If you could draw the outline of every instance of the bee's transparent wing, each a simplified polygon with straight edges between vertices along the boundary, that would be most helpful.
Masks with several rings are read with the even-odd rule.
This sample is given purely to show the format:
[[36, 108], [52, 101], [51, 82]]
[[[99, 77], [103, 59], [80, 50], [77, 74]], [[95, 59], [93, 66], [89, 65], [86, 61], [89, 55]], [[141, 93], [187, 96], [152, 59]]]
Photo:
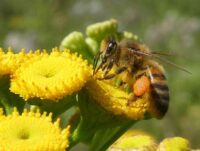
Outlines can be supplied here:
[[184, 68], [178, 65], [163, 57], [157, 54], [156, 55], [154, 51], [154, 53], [149, 53], [136, 50], [132, 49], [132, 51], [133, 51], [137, 54], [147, 56], [148, 57], [157, 59], [163, 62], [175, 67], [178, 68], [178, 69], [190, 74], [191, 74], [191, 72]]

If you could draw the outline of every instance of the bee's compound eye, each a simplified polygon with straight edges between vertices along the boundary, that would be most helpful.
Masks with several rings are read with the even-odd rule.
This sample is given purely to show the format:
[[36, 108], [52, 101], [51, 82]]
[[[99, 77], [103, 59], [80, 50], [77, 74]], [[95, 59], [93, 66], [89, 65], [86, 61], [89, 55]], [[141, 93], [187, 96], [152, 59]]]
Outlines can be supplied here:
[[114, 50], [115, 50], [116, 46], [117, 45], [115, 41], [111, 41], [108, 45], [107, 52], [108, 50], [108, 54], [109, 53]]
[[111, 50], [113, 48], [114, 44], [112, 41], [111, 44], [110, 42], [108, 46]]

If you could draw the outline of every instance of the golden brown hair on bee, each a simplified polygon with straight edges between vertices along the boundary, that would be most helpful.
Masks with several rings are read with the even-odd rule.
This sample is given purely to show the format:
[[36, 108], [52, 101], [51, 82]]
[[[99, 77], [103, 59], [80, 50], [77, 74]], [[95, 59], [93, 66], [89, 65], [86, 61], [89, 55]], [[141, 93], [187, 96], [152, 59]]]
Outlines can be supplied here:
[[[109, 69], [112, 68], [113, 64], [115, 64], [115, 63], [117, 59], [118, 46], [117, 41], [113, 38], [115, 37], [110, 36], [108, 37], [106, 37], [101, 43], [100, 50], [97, 54], [94, 59], [94, 65], [93, 63], [94, 69], [93, 75], [94, 74], [99, 71], [98, 70], [102, 68], [103, 70], [107, 68]], [[97, 68], [97, 65], [100, 60], [100, 63]]]

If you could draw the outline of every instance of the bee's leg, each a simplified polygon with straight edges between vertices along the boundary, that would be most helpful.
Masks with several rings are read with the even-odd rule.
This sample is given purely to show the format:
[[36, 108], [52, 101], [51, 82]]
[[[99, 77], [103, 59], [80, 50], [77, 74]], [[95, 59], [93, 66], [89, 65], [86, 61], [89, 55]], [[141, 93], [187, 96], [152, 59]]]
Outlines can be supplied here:
[[137, 99], [141, 98], [137, 96], [136, 96], [132, 93], [130, 93], [129, 96], [127, 103], [127, 106], [130, 106], [133, 102], [137, 101]]
[[97, 66], [98, 62], [101, 57], [102, 52], [98, 52], [96, 56], [94, 57], [93, 70], [94, 68], [93, 73], [93, 75], [98, 71]]
[[108, 63], [106, 63], [103, 65], [102, 66], [101, 68], [103, 72], [108, 66]]
[[108, 65], [104, 68], [103, 67], [103, 71], [106, 67], [106, 70], [104, 74], [104, 77], [106, 77], [108, 73], [111, 69], [113, 67], [114, 61], [115, 60], [111, 60]]
[[121, 80], [117, 80], [116, 82], [116, 86], [119, 87], [123, 86], [127, 83]]
[[[103, 58], [101, 63], [100, 63], [98, 67], [97, 68], [97, 64], [100, 57], [101, 59], [101, 56], [97, 56], [96, 58], [95, 56], [93, 67], [94, 65], [93, 75], [99, 71], [99, 68], [100, 70], [103, 66], [104, 68], [106, 67], [107, 63], [107, 58]], [[97, 60], [97, 58], [98, 58], [98, 59]], [[105, 66], [105, 67], [104, 67], [104, 66]]]
[[143, 76], [147, 76], [147, 71], [148, 70], [144, 69], [138, 73], [136, 73], [135, 78], [136, 80]]
[[129, 97], [126, 104], [128, 106], [132, 105], [130, 104], [135, 101], [135, 98], [133, 93], [131, 93], [130, 92]]
[[99, 53], [94, 57], [93, 70], [93, 76], [95, 74], [97, 65], [99, 58], [100, 54]]
[[125, 67], [120, 67], [122, 68], [118, 68], [115, 72], [114, 74], [106, 75], [102, 78], [102, 80], [106, 80], [111, 79], [117, 75], [121, 73], [126, 70], [128, 69]]

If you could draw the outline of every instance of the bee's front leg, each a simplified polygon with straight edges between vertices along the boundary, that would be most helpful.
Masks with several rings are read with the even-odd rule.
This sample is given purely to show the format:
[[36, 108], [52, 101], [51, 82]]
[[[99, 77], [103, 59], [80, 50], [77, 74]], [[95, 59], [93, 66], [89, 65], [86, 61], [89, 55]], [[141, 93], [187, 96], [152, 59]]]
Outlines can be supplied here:
[[125, 67], [122, 67], [118, 68], [115, 72], [115, 73], [107, 75], [108, 74], [104, 74], [104, 77], [98, 80], [108, 80], [113, 78], [117, 75], [121, 73], [126, 70], [128, 69]]

